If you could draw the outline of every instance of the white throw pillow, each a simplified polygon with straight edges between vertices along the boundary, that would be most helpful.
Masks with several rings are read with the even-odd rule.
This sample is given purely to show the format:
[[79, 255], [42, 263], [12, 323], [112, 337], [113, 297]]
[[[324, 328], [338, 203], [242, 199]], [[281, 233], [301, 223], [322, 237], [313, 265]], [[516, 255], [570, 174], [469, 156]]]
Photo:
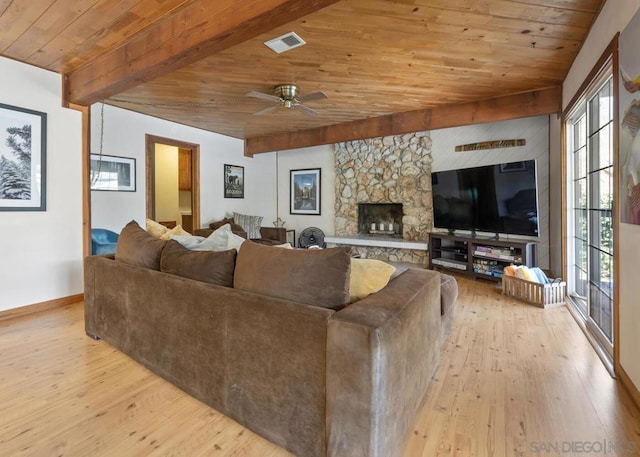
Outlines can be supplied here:
[[184, 247], [191, 250], [195, 246], [199, 245], [205, 238], [201, 236], [187, 235], [170, 235], [170, 239], [174, 240], [180, 243]]
[[206, 238], [198, 236], [172, 235], [170, 238], [179, 242], [181, 245], [190, 250], [197, 251], [224, 251], [230, 249], [227, 247], [229, 236], [232, 235], [230, 224], [226, 224], [213, 232]]
[[228, 237], [227, 245], [227, 249], [236, 249], [236, 251], [239, 251], [241, 246], [243, 242], [247, 241], [247, 240], [233, 233], [230, 233]]
[[230, 224], [226, 224], [221, 227], [217, 229], [206, 238], [197, 245], [191, 248], [191, 250], [198, 251], [223, 251], [228, 249], [227, 247], [229, 235], [232, 234], [231, 228]]
[[246, 215], [234, 212], [233, 215], [234, 222], [239, 225], [244, 229], [247, 234], [247, 239], [261, 239], [260, 229], [263, 218], [262, 216], [256, 216]]

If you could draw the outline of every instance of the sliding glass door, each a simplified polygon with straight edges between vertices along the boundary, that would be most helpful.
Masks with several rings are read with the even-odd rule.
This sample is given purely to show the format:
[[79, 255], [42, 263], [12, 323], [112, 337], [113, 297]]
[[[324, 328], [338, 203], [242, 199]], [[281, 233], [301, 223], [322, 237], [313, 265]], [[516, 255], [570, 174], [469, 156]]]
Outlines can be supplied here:
[[566, 124], [567, 138], [567, 232], [568, 238], [567, 249], [568, 283], [570, 303], [582, 318], [587, 328], [611, 357], [613, 345], [613, 215], [614, 182], [613, 153], [614, 114], [612, 70], [610, 64], [600, 75], [586, 92], [583, 101], [575, 106]]

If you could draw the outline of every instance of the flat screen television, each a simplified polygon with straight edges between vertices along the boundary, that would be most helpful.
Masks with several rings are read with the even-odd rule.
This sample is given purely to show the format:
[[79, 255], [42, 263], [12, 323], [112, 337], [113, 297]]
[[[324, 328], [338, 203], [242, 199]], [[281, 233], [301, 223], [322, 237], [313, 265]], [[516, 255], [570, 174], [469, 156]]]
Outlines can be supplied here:
[[499, 234], [509, 234], [531, 236], [538, 236], [538, 213], [536, 175], [536, 160], [528, 160], [455, 170], [432, 172], [432, 181], [434, 220], [434, 227], [451, 231], [462, 230], [478, 231]]

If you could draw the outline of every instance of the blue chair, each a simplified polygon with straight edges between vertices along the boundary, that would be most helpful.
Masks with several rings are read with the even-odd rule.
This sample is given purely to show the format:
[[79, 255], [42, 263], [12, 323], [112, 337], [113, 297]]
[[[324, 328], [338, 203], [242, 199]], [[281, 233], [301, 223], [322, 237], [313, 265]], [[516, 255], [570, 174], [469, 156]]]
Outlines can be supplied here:
[[91, 255], [111, 254], [116, 252], [116, 246], [119, 234], [106, 229], [96, 228], [91, 230]]

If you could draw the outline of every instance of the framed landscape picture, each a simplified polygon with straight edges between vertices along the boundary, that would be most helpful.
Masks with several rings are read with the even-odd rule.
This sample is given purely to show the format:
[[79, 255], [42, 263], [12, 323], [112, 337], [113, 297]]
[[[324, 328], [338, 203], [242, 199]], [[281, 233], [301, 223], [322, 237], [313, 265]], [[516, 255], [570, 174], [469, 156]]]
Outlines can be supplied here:
[[225, 164], [224, 167], [224, 198], [244, 198], [244, 168], [245, 167]]
[[320, 206], [321, 186], [320, 182], [321, 174], [321, 169], [302, 169], [290, 171], [290, 214], [313, 215], [321, 215], [321, 210]]
[[46, 133], [47, 117], [45, 113], [8, 105], [0, 104], [0, 211], [46, 211]]
[[104, 191], [121, 191], [136, 192], [136, 160], [132, 158], [95, 154], [91, 154], [90, 180], [91, 186], [91, 190]]

